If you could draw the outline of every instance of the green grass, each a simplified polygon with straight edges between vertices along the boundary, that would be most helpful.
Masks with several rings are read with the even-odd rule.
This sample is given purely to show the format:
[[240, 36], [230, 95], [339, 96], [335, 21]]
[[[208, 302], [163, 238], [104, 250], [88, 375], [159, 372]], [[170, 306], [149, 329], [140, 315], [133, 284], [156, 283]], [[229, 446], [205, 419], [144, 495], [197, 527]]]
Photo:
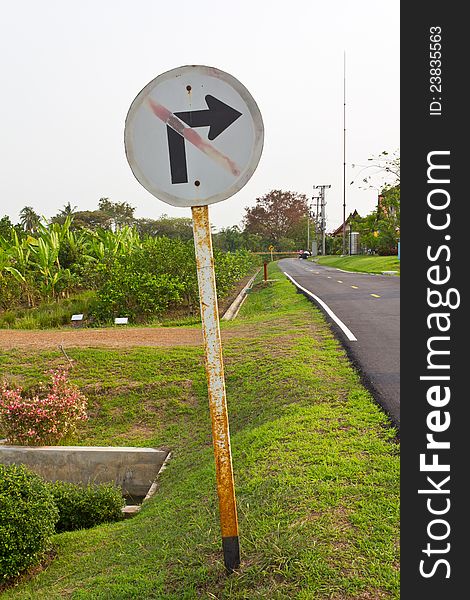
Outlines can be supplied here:
[[[159, 481], [159, 491], [133, 520], [55, 536], [57, 557], [43, 572], [3, 592], [2, 599], [149, 599], [176, 600], [195, 599], [338, 600], [399, 598], [399, 516], [398, 511], [399, 461], [394, 429], [363, 387], [319, 311], [289, 284], [272, 263], [269, 276], [280, 280], [255, 286], [235, 321], [222, 324], [240, 333], [223, 344], [239, 519], [242, 560], [241, 571], [227, 578], [223, 569], [211, 434], [202, 350], [198, 348], [71, 349], [67, 351], [76, 362], [72, 379], [88, 394], [91, 419], [81, 427], [77, 444], [169, 446], [174, 456]], [[0, 370], [19, 383], [35, 383], [43, 370], [63, 361], [58, 352], [27, 353], [23, 351], [0, 354]]]
[[344, 257], [336, 256], [321, 256], [316, 258], [315, 261], [322, 265], [335, 267], [351, 271], [356, 271], [372, 273], [381, 273], [384, 271], [396, 271], [400, 274], [400, 260], [395, 256], [360, 256], [348, 256]]
[[[64, 327], [70, 328], [71, 323], [71, 315], [76, 314], [84, 314], [84, 320], [83, 327], [87, 326], [87, 317], [90, 313], [91, 308], [96, 299], [96, 291], [87, 291], [70, 298], [42, 304], [34, 308], [17, 308], [0, 312], [0, 329], [19, 329], [23, 330], [44, 329], [54, 329]], [[186, 309], [172, 310], [161, 317], [157, 318], [146, 324], [138, 326], [159, 327], [189, 326], [200, 323], [200, 314], [190, 315]], [[136, 323], [129, 323], [128, 327], [135, 327]], [[107, 326], [113, 326], [112, 322]], [[123, 329], [127, 326], [119, 326]]]
[[95, 292], [89, 291], [67, 299], [62, 299], [56, 302], [45, 303], [35, 308], [25, 309], [18, 308], [5, 311], [0, 314], [0, 328], [23, 329], [49, 329], [59, 327], [66, 325], [70, 325], [72, 314], [78, 314], [87, 313], [96, 296]]

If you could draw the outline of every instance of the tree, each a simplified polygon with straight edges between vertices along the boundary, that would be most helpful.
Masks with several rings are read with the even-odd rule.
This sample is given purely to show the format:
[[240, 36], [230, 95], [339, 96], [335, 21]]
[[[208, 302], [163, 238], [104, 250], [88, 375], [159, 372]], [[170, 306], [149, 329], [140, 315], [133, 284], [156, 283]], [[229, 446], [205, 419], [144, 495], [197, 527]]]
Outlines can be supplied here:
[[400, 185], [400, 157], [397, 150], [391, 154], [384, 150], [380, 155], [368, 159], [369, 165], [352, 164], [352, 168], [361, 168], [356, 174], [354, 180], [349, 183], [351, 185], [359, 181], [359, 177], [362, 177], [360, 187], [363, 189], [376, 189], [384, 187], [392, 187]]
[[355, 223], [357, 229], [360, 233], [361, 246], [383, 255], [396, 254], [400, 228], [400, 157], [397, 151], [390, 154], [384, 150], [380, 155], [367, 159], [371, 163], [367, 166], [359, 165], [353, 165], [353, 167], [362, 167], [351, 184], [355, 183], [360, 175], [364, 175], [360, 187], [364, 189], [375, 189], [378, 193], [378, 202], [375, 210], [359, 222]]
[[386, 185], [393, 186], [399, 186], [400, 182], [400, 157], [397, 150], [391, 154], [384, 150], [378, 157], [372, 157], [368, 159], [371, 163], [371, 166], [375, 167], [384, 173], [386, 180]]
[[359, 233], [360, 245], [362, 251], [369, 251], [373, 253], [377, 253], [378, 241], [378, 228], [377, 209], [364, 217], [355, 217], [353, 225], [353, 230]]
[[20, 217], [20, 222], [26, 232], [27, 231], [33, 233], [36, 231], [40, 223], [40, 219], [39, 215], [35, 212], [33, 208], [29, 206], [25, 206], [19, 213]]
[[72, 229], [76, 230], [79, 229], [86, 229], [95, 230], [99, 228], [110, 230], [112, 226], [112, 221], [109, 215], [99, 210], [95, 210], [93, 211], [79, 211], [74, 214], [73, 217]]
[[110, 217], [114, 229], [119, 228], [125, 225], [134, 225], [134, 214], [135, 208], [125, 202], [118, 203], [116, 202], [111, 202], [108, 198], [100, 198], [99, 203], [98, 210]]
[[325, 238], [325, 250], [326, 255], [342, 255], [342, 236], [327, 235]]
[[110, 202], [109, 198], [101, 198], [99, 201], [99, 206], [97, 210], [93, 210], [77, 211], [77, 206], [72, 206], [69, 201], [51, 220], [51, 223], [55, 223], [64, 224], [67, 217], [72, 217], [73, 221], [71, 228], [72, 230], [85, 229], [95, 230], [99, 228], [109, 230], [116, 230], [126, 226], [133, 226], [136, 222], [133, 215], [135, 208], [125, 202], [119, 203]]
[[135, 221], [136, 227], [141, 236], [158, 237], [165, 236], [172, 239], [191, 240], [193, 236], [192, 219], [185, 217], [170, 217], [164, 213], [158, 220], [141, 218]]
[[391, 186], [383, 188], [379, 197], [376, 209], [363, 218], [356, 216], [354, 220], [353, 229], [359, 233], [362, 250], [366, 250], [383, 255], [392, 255], [397, 253], [397, 242], [399, 237], [400, 219], [400, 186]]
[[397, 242], [399, 237], [400, 227], [400, 185], [386, 186], [381, 193], [377, 209], [378, 251], [380, 255], [388, 255], [397, 253]]
[[400, 219], [400, 185], [396, 185], [392, 186], [388, 186], [384, 187], [379, 198], [379, 202], [377, 210], [379, 218], [388, 219], [394, 226], [399, 227]]
[[13, 224], [7, 214], [0, 219], [0, 237], [1, 237], [8, 241], [11, 241], [11, 232], [13, 228]]
[[295, 192], [277, 190], [273, 190], [267, 194], [257, 199], [254, 207], [245, 209], [246, 213], [244, 219], [245, 232], [262, 236], [267, 245], [272, 244], [279, 250], [289, 249], [280, 246], [286, 246], [286, 240], [290, 240], [288, 245], [295, 247], [300, 247], [304, 245], [308, 210], [308, 203], [306, 195]]
[[78, 208], [77, 206], [72, 206], [69, 201], [51, 220], [52, 223], [57, 223], [64, 224], [67, 217], [72, 217], [75, 215]]
[[232, 252], [246, 247], [246, 239], [238, 226], [234, 225], [234, 226], [223, 228], [218, 232], [213, 235], [213, 240], [214, 246], [224, 251], [228, 251]]

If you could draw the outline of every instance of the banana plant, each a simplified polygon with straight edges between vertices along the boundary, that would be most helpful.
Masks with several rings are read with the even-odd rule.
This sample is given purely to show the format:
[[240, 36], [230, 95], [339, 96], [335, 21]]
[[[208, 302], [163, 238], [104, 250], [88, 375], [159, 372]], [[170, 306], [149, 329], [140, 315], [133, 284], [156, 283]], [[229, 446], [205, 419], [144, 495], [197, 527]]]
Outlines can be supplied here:
[[68, 215], [63, 224], [58, 223], [48, 224], [44, 221], [39, 223], [33, 232], [23, 238], [19, 237], [15, 229], [11, 229], [11, 241], [0, 236], [0, 278], [7, 275], [13, 277], [20, 285], [18, 301], [21, 304], [26, 303], [30, 307], [34, 306], [37, 300], [47, 300], [56, 299], [61, 293], [68, 294], [79, 279], [61, 264], [61, 248], [67, 247], [67, 256], [79, 256], [85, 263], [94, 261], [97, 269], [106, 269], [109, 261], [126, 254], [143, 245], [136, 228], [124, 226], [114, 231], [101, 229], [96, 231], [71, 229], [72, 217]]
[[128, 226], [124, 226], [114, 232], [109, 230], [100, 229], [96, 231], [92, 232], [87, 247], [89, 254], [94, 257], [97, 262], [104, 262], [108, 259], [115, 258], [127, 253], [133, 249], [142, 245], [139, 234], [136, 229]]
[[71, 274], [69, 269], [62, 269], [62, 270], [51, 273], [46, 277], [39, 278], [38, 283], [38, 287], [41, 297], [45, 299], [57, 298], [58, 294], [58, 284], [69, 279]]
[[9, 252], [0, 245], [0, 280], [3, 276], [3, 273], [9, 273], [18, 281], [22, 283], [25, 279], [21, 273], [16, 268], [11, 265], [12, 258]]
[[68, 269], [64, 271], [61, 267], [59, 259], [59, 254], [62, 243], [70, 236], [70, 226], [72, 219], [68, 216], [63, 224], [56, 223], [49, 225], [42, 223], [39, 224], [37, 230], [37, 237], [29, 236], [26, 241], [31, 252], [31, 266], [35, 274], [36, 284], [41, 299], [46, 300], [57, 297], [57, 285], [61, 280], [70, 279], [70, 272]]
[[79, 255], [86, 260], [91, 260], [92, 256], [87, 253], [87, 243], [90, 237], [89, 232], [82, 230], [76, 231], [68, 229], [64, 239], [68, 244], [71, 250], [75, 255]]
[[33, 271], [30, 259], [31, 251], [31, 246], [28, 238], [23, 239], [19, 239], [17, 232], [13, 229], [12, 234], [12, 242], [9, 250], [12, 266], [18, 274], [13, 275], [21, 284], [22, 294], [26, 299], [28, 306], [34, 306], [35, 302]]

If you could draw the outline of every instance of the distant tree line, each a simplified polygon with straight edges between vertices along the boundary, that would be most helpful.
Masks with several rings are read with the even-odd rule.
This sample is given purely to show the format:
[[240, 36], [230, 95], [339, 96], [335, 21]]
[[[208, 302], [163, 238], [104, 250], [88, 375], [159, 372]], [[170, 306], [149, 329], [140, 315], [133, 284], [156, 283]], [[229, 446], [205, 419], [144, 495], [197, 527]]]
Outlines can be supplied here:
[[[28, 316], [23, 312], [58, 304], [65, 305], [82, 294], [87, 294], [87, 314], [95, 324], [104, 324], [119, 316], [128, 316], [135, 322], [146, 322], [159, 317], [168, 310], [182, 310], [188, 315], [196, 314], [198, 307], [198, 292], [194, 246], [193, 241], [165, 235], [141, 236], [135, 225], [114, 224], [112, 229], [98, 228], [94, 230], [87, 228], [72, 229], [73, 215], [67, 215], [63, 223], [57, 222], [33, 224], [28, 232], [22, 225], [14, 226], [4, 217], [1, 221], [0, 246], [0, 326], [16, 327], [16, 321]], [[226, 295], [237, 282], [251, 272], [259, 260], [254, 254], [243, 249], [232, 252], [224, 252], [216, 248], [214, 252], [218, 297]], [[67, 311], [58, 315], [61, 324], [67, 323]], [[32, 319], [26, 319], [28, 328]]]
[[[241, 226], [234, 225], [223, 228], [213, 234], [214, 247], [223, 251], [248, 250], [254, 252], [267, 252], [270, 246], [281, 252], [296, 251], [307, 247], [307, 240], [319, 239], [320, 228], [317, 215], [312, 214], [309, 200], [305, 194], [275, 189], [256, 199], [254, 206], [246, 208]], [[185, 241], [192, 240], [192, 219], [185, 217], [170, 217], [165, 214], [156, 219], [134, 217], [135, 208], [126, 202], [114, 202], [104, 196], [99, 200], [97, 209], [82, 211], [69, 202], [49, 220], [49, 224], [64, 225], [67, 221], [70, 232], [91, 231], [118, 231], [124, 228], [130, 228], [143, 239], [163, 237]], [[392, 178], [392, 182], [382, 184], [378, 205], [371, 213], [363, 217], [356, 214], [349, 222], [350, 227], [360, 234], [361, 246], [365, 251], [383, 254], [396, 254], [400, 223], [400, 158], [396, 155], [389, 156], [384, 152], [366, 167]], [[11, 242], [14, 234], [20, 240], [30, 235], [36, 234], [45, 223], [32, 207], [26, 206], [21, 210], [19, 223], [14, 225], [7, 215], [0, 219], [0, 236]], [[342, 253], [342, 241], [329, 234], [326, 238], [327, 254]], [[371, 176], [362, 179], [362, 185], [370, 186]]]
[[[254, 207], [245, 209], [242, 227], [235, 225], [223, 228], [213, 234], [213, 243], [216, 248], [226, 251], [234, 251], [242, 249], [258, 252], [266, 251], [271, 244], [279, 251], [291, 251], [301, 248], [305, 245], [308, 203], [305, 195], [289, 191], [274, 190], [257, 199]], [[98, 209], [82, 211], [69, 202], [47, 222], [62, 225], [69, 220], [69, 231], [76, 232], [83, 230], [96, 231], [116, 231], [125, 227], [133, 228], [141, 237], [165, 237], [187, 241], [192, 239], [192, 219], [185, 217], [170, 217], [165, 214], [156, 219], [134, 217], [135, 208], [126, 202], [114, 202], [106, 197], [99, 199]], [[0, 236], [10, 240], [13, 229], [20, 239], [38, 232], [41, 224], [48, 224], [31, 206], [26, 206], [20, 212], [19, 224], [13, 225], [8, 215], [0, 219]]]

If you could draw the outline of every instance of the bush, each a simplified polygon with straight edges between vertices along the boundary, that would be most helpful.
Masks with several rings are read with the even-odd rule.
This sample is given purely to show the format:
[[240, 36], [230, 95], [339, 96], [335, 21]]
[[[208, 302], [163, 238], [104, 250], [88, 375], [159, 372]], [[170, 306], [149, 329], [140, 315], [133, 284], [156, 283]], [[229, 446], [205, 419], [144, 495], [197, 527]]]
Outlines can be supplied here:
[[[109, 321], [118, 316], [128, 316], [134, 322], [148, 322], [154, 317], [160, 316], [169, 308], [183, 305], [191, 312], [199, 307], [196, 263], [193, 242], [159, 237], [146, 239], [140, 248], [136, 248], [111, 262], [103, 275], [93, 312], [96, 321], [101, 323]], [[218, 297], [224, 297], [234, 285], [247, 274], [259, 260], [254, 254], [244, 250], [226, 253], [216, 249], [214, 253]]]
[[214, 256], [217, 291], [218, 298], [223, 298], [237, 282], [245, 276], [260, 262], [257, 256], [245, 250], [238, 250], [235, 252], [222, 252], [215, 249]]
[[121, 520], [123, 516], [121, 509], [125, 504], [120, 488], [110, 484], [90, 485], [86, 487], [66, 482], [58, 481], [48, 485], [59, 511], [59, 519], [56, 525], [56, 532], [70, 531], [80, 529], [89, 528], [102, 523]]
[[106, 270], [102, 275], [95, 304], [92, 309], [92, 314], [97, 323], [111, 322], [115, 317], [126, 316], [133, 322], [144, 322], [165, 312], [170, 305], [180, 302], [185, 292], [184, 272], [186, 260], [182, 260], [182, 252], [187, 244], [176, 240], [170, 240], [166, 238], [147, 239], [141, 248], [135, 248], [128, 253], [109, 262]]
[[[20, 284], [8, 273], [3, 272], [0, 277], [0, 310], [8, 310], [17, 304], [21, 296]], [[0, 256], [1, 254], [1, 248], [0, 250]]]
[[10, 328], [14, 323], [16, 318], [14, 312], [10, 310], [6, 310], [3, 314], [0, 315], [0, 327], [3, 328]]
[[0, 581], [16, 576], [22, 571], [30, 566], [39, 562], [45, 551], [49, 549], [51, 537], [54, 533], [54, 526], [58, 519], [58, 511], [51, 492], [41, 478], [27, 469], [22, 465], [15, 465], [7, 466], [0, 463]]
[[4, 383], [0, 393], [0, 425], [9, 442], [24, 445], [54, 445], [62, 439], [73, 434], [79, 421], [86, 419], [86, 399], [80, 392], [77, 387], [68, 382], [66, 369], [50, 370], [51, 382], [47, 388], [41, 384], [36, 391], [24, 394], [21, 388], [10, 388]]
[[104, 283], [97, 295], [97, 302], [92, 315], [101, 323], [110, 321], [116, 317], [128, 316], [132, 322], [144, 321], [150, 317], [160, 315], [168, 308], [169, 304], [180, 299], [181, 284], [175, 279], [167, 275], [156, 276], [149, 273], [135, 272], [131, 269], [121, 268], [115, 268], [109, 280]]

